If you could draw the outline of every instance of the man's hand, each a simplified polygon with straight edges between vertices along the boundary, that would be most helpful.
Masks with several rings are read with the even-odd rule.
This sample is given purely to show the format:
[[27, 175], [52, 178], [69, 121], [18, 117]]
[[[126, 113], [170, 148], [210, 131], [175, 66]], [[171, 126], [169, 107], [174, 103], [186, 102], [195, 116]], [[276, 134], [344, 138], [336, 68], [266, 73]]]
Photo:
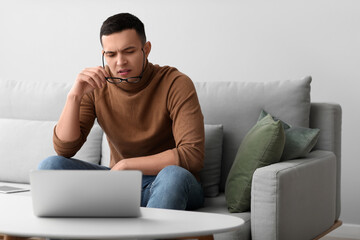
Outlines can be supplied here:
[[109, 76], [107, 72], [101, 67], [85, 68], [81, 73], [79, 73], [73, 86], [68, 94], [67, 100], [62, 113], [56, 127], [56, 133], [59, 139], [63, 141], [74, 141], [80, 137], [80, 118], [79, 120], [80, 104], [82, 99], [84, 95], [93, 91], [98, 88], [102, 88], [106, 85], [106, 81], [105, 77]]
[[91, 92], [98, 88], [102, 88], [106, 85], [106, 81], [105, 77], [109, 77], [109, 75], [105, 70], [105, 69], [99, 66], [100, 67], [94, 67], [85, 69], [79, 73], [73, 86], [69, 93], [71, 95], [75, 96], [80, 97], [80, 99], [86, 94]]
[[166, 151], [153, 155], [141, 157], [129, 158], [121, 160], [114, 165], [111, 170], [140, 170], [143, 174], [148, 175], [156, 175], [165, 167], [171, 165], [180, 165], [172, 150], [166, 150]]

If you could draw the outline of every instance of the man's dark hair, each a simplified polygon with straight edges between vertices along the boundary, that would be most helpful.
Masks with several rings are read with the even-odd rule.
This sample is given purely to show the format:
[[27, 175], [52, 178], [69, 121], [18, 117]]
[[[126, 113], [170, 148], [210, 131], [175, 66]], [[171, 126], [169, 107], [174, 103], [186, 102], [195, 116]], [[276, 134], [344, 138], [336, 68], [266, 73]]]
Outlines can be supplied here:
[[146, 43], [146, 37], [145, 32], [144, 25], [140, 20], [140, 19], [133, 15], [129, 13], [121, 13], [110, 17], [104, 21], [102, 26], [100, 30], [100, 41], [102, 45], [102, 36], [105, 35], [105, 36], [118, 32], [129, 29], [134, 29], [137, 33], [143, 45]]

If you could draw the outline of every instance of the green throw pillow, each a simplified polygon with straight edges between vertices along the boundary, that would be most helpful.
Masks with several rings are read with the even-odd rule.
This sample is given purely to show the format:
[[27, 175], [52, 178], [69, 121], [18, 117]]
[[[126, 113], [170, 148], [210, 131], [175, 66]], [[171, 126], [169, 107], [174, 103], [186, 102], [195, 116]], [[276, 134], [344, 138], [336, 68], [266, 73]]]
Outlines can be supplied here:
[[226, 200], [229, 212], [242, 212], [249, 211], [250, 209], [251, 186], [253, 173], [257, 168], [269, 165], [273, 163], [279, 162], [284, 147], [285, 139], [284, 131], [280, 121], [274, 121], [271, 115], [267, 115], [253, 126], [244, 138], [238, 150], [237, 154], [230, 171], [226, 182], [225, 191]]
[[[302, 127], [293, 127], [286, 123], [280, 120], [284, 128], [286, 138], [284, 150], [282, 155], [281, 160], [289, 160], [304, 157], [310, 152], [317, 142], [319, 136], [320, 130], [318, 129], [313, 129]], [[265, 117], [268, 113], [262, 109], [261, 115], [260, 113], [259, 120]], [[275, 117], [272, 118], [276, 119]]]

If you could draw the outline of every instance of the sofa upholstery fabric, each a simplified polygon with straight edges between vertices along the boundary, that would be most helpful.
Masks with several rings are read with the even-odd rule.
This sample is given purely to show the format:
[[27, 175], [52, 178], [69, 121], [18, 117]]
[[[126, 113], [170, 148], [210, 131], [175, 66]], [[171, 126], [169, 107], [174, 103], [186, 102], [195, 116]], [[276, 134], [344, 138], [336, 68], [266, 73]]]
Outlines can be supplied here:
[[200, 172], [200, 180], [202, 184], [204, 191], [204, 195], [207, 197], [216, 197], [219, 193], [219, 188], [221, 176], [221, 164], [222, 156], [223, 134], [223, 127], [221, 124], [215, 125], [211, 125], [205, 124], [205, 145], [204, 168]]
[[204, 208], [199, 209], [198, 211], [205, 212], [209, 212], [234, 216], [238, 217], [244, 220], [245, 223], [238, 229], [234, 231], [223, 233], [214, 234], [214, 239], [217, 240], [251, 240], [250, 221], [250, 212], [234, 213], [229, 213], [226, 202], [225, 195], [224, 193], [220, 193], [216, 198], [212, 197], [213, 198], [205, 198]]
[[336, 219], [340, 218], [341, 204], [341, 149], [342, 143], [341, 145], [342, 136], [341, 138], [342, 126], [342, 109], [339, 104], [323, 103], [312, 103], [311, 107], [310, 118], [310, 128], [319, 128], [321, 132], [318, 139], [317, 143], [314, 148], [314, 150], [326, 150], [334, 153], [336, 157]]
[[318, 234], [327, 230], [335, 222], [336, 204], [336, 157], [332, 152], [316, 150], [310, 153], [306, 160], [302, 159], [285, 161], [262, 168], [256, 170], [253, 177], [253, 185], [251, 203], [251, 223], [252, 239], [290, 239], [294, 240], [311, 239], [315, 238]]
[[[56, 121], [23, 120], [21, 119], [6, 119], [0, 118], [0, 132], [4, 137], [0, 137], [0, 157], [0, 181], [16, 182], [21, 183], [29, 183], [29, 170], [36, 170], [39, 162], [49, 156], [56, 155], [56, 153], [53, 148], [52, 139], [53, 131]], [[96, 124], [88, 136], [86, 141], [81, 150], [73, 157], [75, 158], [94, 163], [99, 163], [101, 151], [102, 131], [100, 127]], [[12, 149], [12, 154], [7, 152]]]
[[64, 83], [32, 81], [22, 81], [4, 80], [0, 78], [0, 118], [36, 120], [57, 121], [59, 118], [66, 100], [67, 94], [73, 83]]
[[[195, 82], [206, 125], [223, 125], [223, 153], [222, 151], [220, 194], [216, 197], [206, 198], [204, 208], [197, 210], [223, 214], [229, 214], [243, 219], [246, 223], [235, 231], [215, 234], [215, 240], [251, 240], [272, 240], [309, 239], [329, 228], [339, 216], [340, 212], [341, 133], [341, 124], [342, 112], [339, 104], [322, 103], [310, 103], [310, 87], [311, 77], [300, 80], [254, 83], [256, 82]], [[298, 159], [277, 163], [257, 169], [254, 173], [251, 203], [252, 211], [243, 213], [228, 213], [224, 193], [225, 181], [239, 146], [243, 138], [256, 121], [261, 109], [265, 109], [293, 126], [316, 128], [321, 129], [318, 141], [311, 153], [303, 159]], [[1, 130], [0, 137], [2, 142], [12, 137], [9, 129], [18, 126], [18, 120], [35, 124], [33, 129], [50, 128], [48, 135], [52, 135], [53, 124], [58, 120], [72, 83], [58, 83], [47, 81], [17, 81], [0, 79], [0, 126], [8, 132]], [[16, 166], [12, 169], [8, 169], [12, 158], [19, 146], [15, 144], [7, 149], [2, 145], [2, 159], [10, 162], [0, 162], [0, 171], [7, 170], [17, 175], [16, 179], [10, 178], [0, 180], [0, 184], [22, 187], [27, 185], [14, 183], [16, 181], [25, 181], [22, 174], [15, 173], [14, 169], [25, 172], [22, 168]], [[98, 133], [94, 132], [103, 143], [98, 145], [101, 150], [101, 164], [106, 165], [107, 152], [108, 146], [106, 138], [102, 132]], [[31, 131], [26, 131], [15, 140], [20, 143], [22, 139], [36, 149], [37, 141], [31, 141]], [[26, 161], [29, 157], [35, 153], [28, 151]], [[39, 125], [37, 121], [45, 121]], [[78, 157], [83, 160], [88, 157]]]
[[221, 178], [220, 191], [224, 192], [226, 179], [236, 155], [239, 146], [243, 138], [256, 122], [262, 109], [266, 110], [293, 126], [309, 127], [310, 101], [310, 89], [311, 77], [306, 77], [299, 80], [273, 81], [267, 82], [195, 82], [195, 85], [204, 117], [205, 124], [224, 124], [223, 156]]

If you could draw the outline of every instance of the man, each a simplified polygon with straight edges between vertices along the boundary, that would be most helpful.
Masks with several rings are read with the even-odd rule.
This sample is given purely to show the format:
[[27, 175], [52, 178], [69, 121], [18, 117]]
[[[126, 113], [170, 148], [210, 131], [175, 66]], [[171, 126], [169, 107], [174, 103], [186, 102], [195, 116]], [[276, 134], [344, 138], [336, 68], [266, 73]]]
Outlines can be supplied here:
[[[114, 171], [139, 169], [143, 173], [142, 194], [141, 206], [174, 209], [195, 209], [203, 206], [203, 194], [201, 185], [199, 181], [199, 172], [203, 166], [204, 150], [204, 127], [203, 118], [194, 85], [188, 77], [172, 67], [162, 67], [149, 63], [148, 58], [151, 48], [151, 43], [147, 42], [143, 23], [136, 17], [127, 13], [121, 13], [108, 18], [102, 25], [100, 33], [100, 39], [103, 49], [102, 54], [107, 64], [106, 68], [101, 67], [85, 68], [77, 77], [69, 93], [62, 113], [54, 131], [54, 147], [58, 155], [43, 160], [39, 165], [39, 169], [110, 169]], [[110, 168], [92, 164], [71, 158], [82, 146], [93, 125], [95, 117], [106, 134], [111, 152]]]

